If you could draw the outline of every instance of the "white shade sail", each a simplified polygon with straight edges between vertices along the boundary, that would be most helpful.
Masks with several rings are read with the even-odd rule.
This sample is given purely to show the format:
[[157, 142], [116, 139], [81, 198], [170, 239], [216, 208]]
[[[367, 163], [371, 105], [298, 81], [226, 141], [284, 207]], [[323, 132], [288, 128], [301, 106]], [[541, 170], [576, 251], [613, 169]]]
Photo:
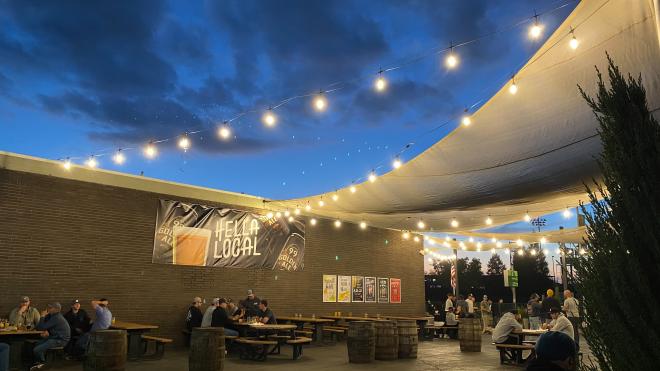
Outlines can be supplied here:
[[[338, 201], [332, 201], [332, 193], [269, 203], [274, 208], [303, 208], [309, 201], [314, 215], [356, 222], [365, 221], [368, 225], [407, 230], [420, 230], [416, 225], [421, 219], [426, 224], [424, 231], [464, 231], [486, 227], [485, 220], [489, 215], [495, 225], [521, 221], [526, 212], [533, 217], [575, 206], [581, 201], [587, 201], [584, 184], [601, 177], [596, 160], [600, 152], [600, 142], [597, 132], [597, 120], [577, 90], [578, 83], [589, 93], [596, 92], [596, 66], [603, 72], [607, 71], [607, 52], [624, 73], [641, 74], [646, 89], [650, 109], [660, 108], [660, 51], [657, 18], [652, 0], [631, 1], [621, 0], [590, 0], [581, 2], [544, 44], [515, 76], [518, 92], [514, 95], [509, 93], [509, 82], [471, 117], [472, 123], [469, 127], [460, 127], [400, 168], [378, 177], [376, 181], [357, 184], [355, 194], [347, 188], [337, 191]], [[581, 43], [575, 51], [569, 47], [571, 27]], [[325, 207], [318, 207], [317, 202], [322, 198], [325, 202]], [[458, 227], [451, 227], [451, 220], [456, 220]]]

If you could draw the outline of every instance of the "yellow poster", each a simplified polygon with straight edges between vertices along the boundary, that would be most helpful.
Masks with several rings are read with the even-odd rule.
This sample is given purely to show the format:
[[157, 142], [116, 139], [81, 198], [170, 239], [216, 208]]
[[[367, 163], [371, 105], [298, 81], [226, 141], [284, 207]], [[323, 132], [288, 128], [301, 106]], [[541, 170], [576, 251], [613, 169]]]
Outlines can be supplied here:
[[338, 292], [337, 294], [338, 302], [347, 303], [351, 303], [351, 276], [338, 276]]
[[323, 275], [323, 302], [337, 302], [337, 275]]

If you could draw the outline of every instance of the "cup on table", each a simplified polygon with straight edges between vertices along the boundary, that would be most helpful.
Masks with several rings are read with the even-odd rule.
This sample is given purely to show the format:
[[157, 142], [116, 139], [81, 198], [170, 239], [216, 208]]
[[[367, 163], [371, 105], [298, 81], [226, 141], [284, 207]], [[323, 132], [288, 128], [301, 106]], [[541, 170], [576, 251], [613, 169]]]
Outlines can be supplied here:
[[312, 314], [312, 318], [315, 319], [316, 318], [315, 314]]
[[377, 313], [377, 318], [380, 319], [380, 313]]
[[364, 313], [364, 317], [367, 318], [368, 316], [368, 314], [366, 313]]
[[113, 324], [115, 324], [116, 320], [116, 317], [112, 317], [111, 322]]

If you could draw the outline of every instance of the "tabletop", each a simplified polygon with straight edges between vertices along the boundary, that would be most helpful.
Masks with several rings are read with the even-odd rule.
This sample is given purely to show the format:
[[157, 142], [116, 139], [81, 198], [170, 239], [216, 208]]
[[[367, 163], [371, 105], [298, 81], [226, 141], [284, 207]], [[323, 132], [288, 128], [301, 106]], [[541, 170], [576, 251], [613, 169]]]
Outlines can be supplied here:
[[512, 333], [519, 334], [532, 336], [536, 335], [537, 336], [542, 334], [548, 331], [549, 330], [535, 330], [527, 329], [523, 329], [520, 331], [515, 331]]
[[383, 317], [383, 318], [370, 317], [350, 316], [340, 316], [328, 315], [324, 315], [319, 317], [326, 319], [338, 320], [355, 321], [383, 321], [387, 320]]
[[40, 335], [42, 331], [32, 330], [6, 330], [2, 329], [4, 330], [0, 330], [0, 336], [19, 336], [24, 335], [22, 336], [29, 335]]
[[112, 329], [117, 329], [129, 331], [134, 330], [145, 330], [158, 329], [159, 327], [155, 325], [143, 324], [128, 322], [118, 321], [113, 322], [110, 327]]
[[399, 320], [406, 320], [425, 321], [434, 320], [434, 316], [383, 316], [388, 319]]
[[282, 316], [278, 316], [277, 319], [280, 320], [295, 322], [319, 323], [332, 323], [336, 320], [332, 319], [323, 318], [305, 317], [298, 317]]
[[297, 329], [297, 325], [277, 324], [268, 324], [260, 325], [244, 323], [235, 323], [232, 325], [236, 326], [240, 326], [249, 327], [252, 329], [261, 330], [293, 330]]

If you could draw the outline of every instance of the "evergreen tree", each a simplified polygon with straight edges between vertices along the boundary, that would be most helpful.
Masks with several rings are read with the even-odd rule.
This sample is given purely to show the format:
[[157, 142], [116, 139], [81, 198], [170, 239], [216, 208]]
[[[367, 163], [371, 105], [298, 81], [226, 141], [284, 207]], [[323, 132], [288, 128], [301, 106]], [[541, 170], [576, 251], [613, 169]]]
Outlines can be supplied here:
[[499, 255], [497, 254], [493, 254], [489, 260], [487, 264], [487, 270], [486, 274], [489, 275], [503, 275], [505, 268], [506, 268]]
[[582, 95], [596, 115], [603, 149], [599, 161], [603, 176], [601, 183], [588, 190], [593, 210], [581, 207], [587, 221], [587, 244], [589, 257], [577, 261], [578, 288], [583, 299], [586, 338], [601, 370], [656, 370], [660, 359], [660, 255], [660, 126], [649, 111], [641, 78], [624, 77], [609, 57], [609, 89], [605, 84], [599, 71], [596, 98], [591, 98], [580, 88]]
[[513, 264], [514, 270], [518, 272], [519, 285], [516, 296], [521, 299], [527, 299], [533, 293], [543, 293], [549, 288], [553, 288], [553, 281], [548, 277], [549, 273], [548, 263], [545, 256], [542, 252], [532, 255], [528, 252], [521, 256], [512, 251], [513, 257]]
[[482, 274], [482, 269], [481, 262], [478, 258], [474, 258], [470, 260], [462, 277], [459, 276], [461, 291], [465, 292], [466, 294], [474, 288], [483, 286], [481, 278]]

